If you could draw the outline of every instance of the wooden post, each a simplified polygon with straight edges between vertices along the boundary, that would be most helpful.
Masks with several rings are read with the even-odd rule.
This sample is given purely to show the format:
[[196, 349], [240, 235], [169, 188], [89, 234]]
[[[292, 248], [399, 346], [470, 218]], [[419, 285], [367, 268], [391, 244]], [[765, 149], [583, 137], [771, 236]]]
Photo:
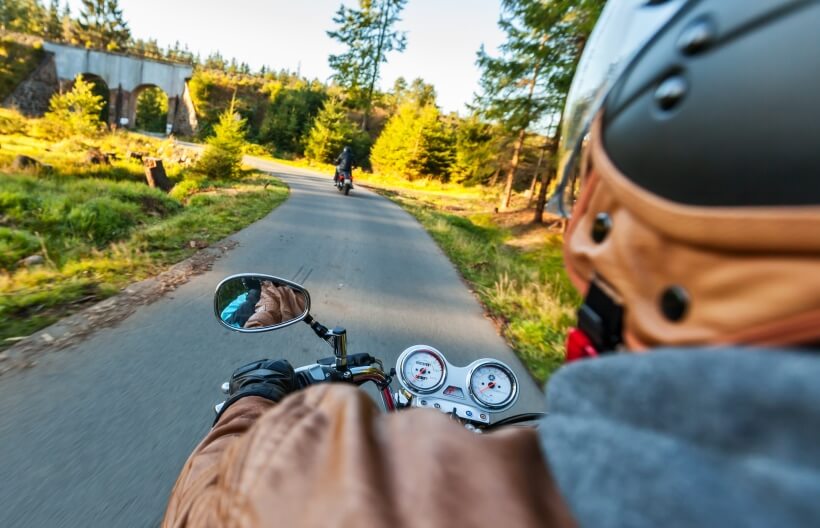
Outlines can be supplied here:
[[145, 177], [148, 185], [153, 188], [158, 188], [167, 193], [173, 188], [173, 185], [168, 178], [164, 169], [162, 160], [157, 158], [144, 158]]

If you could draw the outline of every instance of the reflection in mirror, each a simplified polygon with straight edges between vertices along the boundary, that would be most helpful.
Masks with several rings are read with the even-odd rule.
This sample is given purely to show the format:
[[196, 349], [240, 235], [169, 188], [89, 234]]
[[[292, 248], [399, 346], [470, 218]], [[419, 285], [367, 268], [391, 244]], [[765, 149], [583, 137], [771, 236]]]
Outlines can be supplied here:
[[231, 277], [223, 281], [219, 286], [216, 293], [215, 306], [218, 317], [226, 325], [237, 330], [251, 330], [256, 331], [281, 327], [304, 319], [309, 309], [309, 299], [306, 291], [300, 286], [272, 276], [246, 274]]

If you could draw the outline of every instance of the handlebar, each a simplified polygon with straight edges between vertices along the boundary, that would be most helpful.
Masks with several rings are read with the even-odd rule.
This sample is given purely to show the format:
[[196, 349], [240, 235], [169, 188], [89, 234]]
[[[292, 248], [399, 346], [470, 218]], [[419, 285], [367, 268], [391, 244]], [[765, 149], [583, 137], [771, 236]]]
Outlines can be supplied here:
[[313, 384], [325, 382], [345, 382], [352, 383], [358, 386], [368, 382], [373, 382], [377, 387], [386, 410], [391, 411], [396, 410], [396, 402], [389, 385], [392, 381], [392, 373], [386, 373], [380, 360], [366, 353], [347, 355], [347, 366], [341, 371], [337, 365], [337, 358], [333, 357], [323, 358], [313, 364], [295, 369], [298, 386], [303, 388]]

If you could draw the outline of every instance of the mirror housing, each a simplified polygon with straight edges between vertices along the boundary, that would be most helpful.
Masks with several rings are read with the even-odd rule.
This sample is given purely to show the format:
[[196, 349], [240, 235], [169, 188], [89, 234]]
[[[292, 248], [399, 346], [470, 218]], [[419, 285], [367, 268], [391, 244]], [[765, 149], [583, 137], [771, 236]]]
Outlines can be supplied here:
[[303, 320], [308, 316], [310, 308], [310, 297], [308, 291], [301, 285], [276, 276], [254, 273], [244, 273], [230, 276], [222, 280], [217, 287], [214, 296], [214, 309], [217, 320], [224, 326], [230, 330], [247, 333], [265, 332], [286, 327]]

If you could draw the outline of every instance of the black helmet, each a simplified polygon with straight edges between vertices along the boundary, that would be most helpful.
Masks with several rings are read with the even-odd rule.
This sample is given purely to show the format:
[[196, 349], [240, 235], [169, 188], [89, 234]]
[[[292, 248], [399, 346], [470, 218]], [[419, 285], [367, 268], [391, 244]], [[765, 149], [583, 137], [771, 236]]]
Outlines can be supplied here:
[[800, 0], [612, 0], [605, 8], [579, 64], [565, 109], [561, 184], [551, 202], [553, 210], [573, 213], [566, 238], [567, 265], [571, 278], [587, 297], [580, 323], [597, 349], [640, 348], [665, 344], [738, 343], [802, 343], [820, 339], [820, 61], [820, 2]]

